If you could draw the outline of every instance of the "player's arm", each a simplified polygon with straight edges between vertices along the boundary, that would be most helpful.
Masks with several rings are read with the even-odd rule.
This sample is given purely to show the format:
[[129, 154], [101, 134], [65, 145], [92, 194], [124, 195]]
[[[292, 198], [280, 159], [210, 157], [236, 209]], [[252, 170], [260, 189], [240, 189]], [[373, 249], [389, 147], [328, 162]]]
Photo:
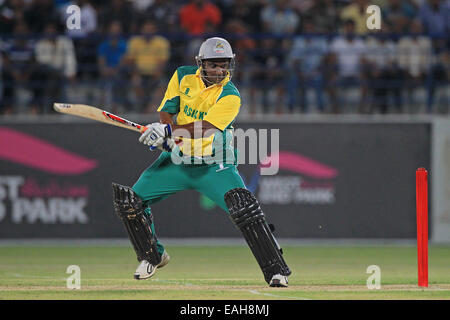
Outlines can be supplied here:
[[[160, 123], [170, 125], [172, 129], [172, 137], [167, 138], [165, 137], [158, 137], [159, 140], [152, 145], [150, 149], [158, 148], [168, 151], [172, 150], [175, 146], [176, 141], [183, 137], [191, 138], [194, 137], [207, 137], [213, 134], [216, 130], [209, 130], [212, 129], [218, 129], [210, 123], [206, 121], [198, 121], [194, 123], [190, 123], [185, 125], [175, 125], [173, 122], [173, 117], [176, 115], [167, 112], [161, 111], [160, 114]], [[162, 148], [158, 146], [161, 142]], [[143, 143], [146, 144], [145, 140], [142, 140]]]
[[[190, 123], [182, 125], [177, 125], [173, 123], [173, 119], [174, 115], [166, 112], [160, 112], [160, 124], [167, 124], [171, 126], [170, 132], [170, 136], [178, 138], [184, 138], [183, 137], [192, 139], [194, 137], [207, 137], [212, 135], [215, 130], [220, 130], [208, 121], [203, 120]], [[168, 133], [163, 133], [167, 138]], [[149, 124], [153, 128], [155, 125]]]
[[[217, 103], [213, 106], [211, 108], [203, 120], [182, 125], [170, 124], [170, 134], [179, 137], [193, 138], [198, 137], [208, 137], [215, 133], [214, 129], [222, 131], [226, 129], [234, 120], [239, 112], [241, 101], [239, 95], [228, 95], [218, 99]], [[177, 130], [182, 129], [184, 130]]]
[[201, 121], [197, 121], [182, 125], [177, 125], [173, 124], [171, 125], [172, 129], [173, 135], [177, 137], [193, 138], [198, 137], [206, 137], [210, 136], [214, 133], [214, 129], [221, 130], [209, 122], [204, 120], [199, 120]]
[[[190, 138], [195, 137], [208, 137], [215, 133], [212, 129], [216, 129], [222, 131], [232, 123], [239, 112], [241, 101], [239, 95], [235, 94], [231, 94], [219, 98], [215, 105], [209, 110], [204, 120], [197, 121], [182, 125], [173, 124], [172, 120], [173, 116], [172, 114], [165, 112], [160, 112], [160, 122], [164, 124], [170, 124], [171, 133], [176, 131], [173, 136]], [[178, 129], [184, 129], [182, 130], [176, 130]]]
[[168, 124], [172, 125], [174, 124], [173, 119], [175, 115], [164, 111], [162, 111], [159, 113], [160, 119], [160, 123], [164, 124]]
[[[241, 102], [240, 97], [236, 91], [233, 91], [233, 94], [229, 94], [219, 98], [215, 105], [211, 107], [204, 119], [200, 121], [196, 121], [188, 124], [182, 125], [158, 123], [151, 125], [153, 131], [144, 132], [139, 141], [148, 145], [154, 145], [157, 141], [161, 141], [165, 138], [174, 136], [179, 137], [193, 138], [198, 137], [206, 137], [214, 134], [215, 130], [223, 131], [232, 123], [238, 114]], [[164, 115], [166, 121], [170, 121], [171, 119], [170, 115]]]

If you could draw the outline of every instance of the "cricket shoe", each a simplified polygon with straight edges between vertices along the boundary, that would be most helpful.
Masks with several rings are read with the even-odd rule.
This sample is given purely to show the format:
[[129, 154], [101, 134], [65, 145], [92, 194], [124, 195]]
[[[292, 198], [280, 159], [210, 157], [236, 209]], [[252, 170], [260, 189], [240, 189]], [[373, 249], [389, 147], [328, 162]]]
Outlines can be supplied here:
[[157, 265], [153, 265], [146, 260], [142, 260], [140, 264], [136, 270], [134, 274], [134, 279], [138, 280], [142, 280], [147, 279], [153, 276], [158, 268], [161, 268], [168, 264], [169, 260], [170, 262], [170, 257], [166, 251], [164, 251], [161, 258], [161, 262]]
[[269, 284], [270, 287], [288, 287], [288, 277], [280, 274], [277, 274], [273, 276]]

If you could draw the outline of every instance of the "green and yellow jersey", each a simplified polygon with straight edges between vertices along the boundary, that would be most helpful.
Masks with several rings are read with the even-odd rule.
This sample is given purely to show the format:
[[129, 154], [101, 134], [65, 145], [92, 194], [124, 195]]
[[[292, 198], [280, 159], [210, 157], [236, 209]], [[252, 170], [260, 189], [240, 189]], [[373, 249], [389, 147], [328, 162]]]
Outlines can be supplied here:
[[[179, 148], [183, 156], [198, 157], [206, 158], [212, 156], [218, 158], [218, 154], [234, 155], [232, 150], [233, 124], [241, 106], [241, 100], [240, 93], [231, 81], [228, 76], [220, 83], [206, 87], [203, 82], [200, 75], [200, 69], [196, 66], [182, 66], [177, 69], [173, 75], [169, 83], [164, 97], [158, 109], [158, 112], [163, 111], [173, 114], [177, 114], [176, 123], [182, 125], [197, 121], [205, 120], [209, 122], [217, 128], [221, 130], [206, 138], [194, 139], [182, 138], [182, 143]], [[226, 161], [234, 161], [227, 157]]]

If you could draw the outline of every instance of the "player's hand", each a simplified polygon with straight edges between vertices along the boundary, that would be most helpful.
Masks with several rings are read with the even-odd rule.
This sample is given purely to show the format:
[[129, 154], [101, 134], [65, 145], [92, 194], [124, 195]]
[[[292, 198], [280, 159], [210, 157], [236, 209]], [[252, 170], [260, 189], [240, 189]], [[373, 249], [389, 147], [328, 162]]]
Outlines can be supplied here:
[[150, 150], [154, 151], [152, 150], [158, 149], [162, 151], [166, 151], [171, 152], [172, 150], [176, 145], [174, 139], [170, 138], [161, 138], [161, 137], [157, 139], [157, 140], [151, 147], [150, 145]]
[[[170, 124], [162, 124], [158, 122], [157, 122], [146, 125], [147, 129], [144, 133], [142, 133], [139, 139], [139, 142], [149, 146], [157, 146], [157, 144], [161, 144], [164, 142], [165, 138], [170, 138], [172, 132]], [[158, 139], [161, 138], [163, 139]]]

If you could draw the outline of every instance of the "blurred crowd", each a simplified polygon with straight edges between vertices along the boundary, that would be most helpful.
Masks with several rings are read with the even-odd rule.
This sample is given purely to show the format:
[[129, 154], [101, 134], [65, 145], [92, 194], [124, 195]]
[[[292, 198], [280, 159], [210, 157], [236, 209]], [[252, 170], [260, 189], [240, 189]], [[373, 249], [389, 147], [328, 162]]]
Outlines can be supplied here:
[[[236, 54], [236, 68], [232, 79], [240, 89], [246, 110], [250, 113], [378, 113], [449, 112], [450, 86], [450, 0], [187, 0], [183, 1], [169, 0], [0, 0], [0, 75], [0, 114], [50, 113], [52, 103], [59, 101], [96, 105], [118, 112], [152, 113], [156, 111], [171, 75], [177, 66], [195, 64], [194, 58], [202, 41], [209, 36], [222, 36], [229, 40]], [[371, 14], [366, 11], [369, 5], [377, 5], [381, 10], [380, 29], [369, 29], [367, 21]]]

